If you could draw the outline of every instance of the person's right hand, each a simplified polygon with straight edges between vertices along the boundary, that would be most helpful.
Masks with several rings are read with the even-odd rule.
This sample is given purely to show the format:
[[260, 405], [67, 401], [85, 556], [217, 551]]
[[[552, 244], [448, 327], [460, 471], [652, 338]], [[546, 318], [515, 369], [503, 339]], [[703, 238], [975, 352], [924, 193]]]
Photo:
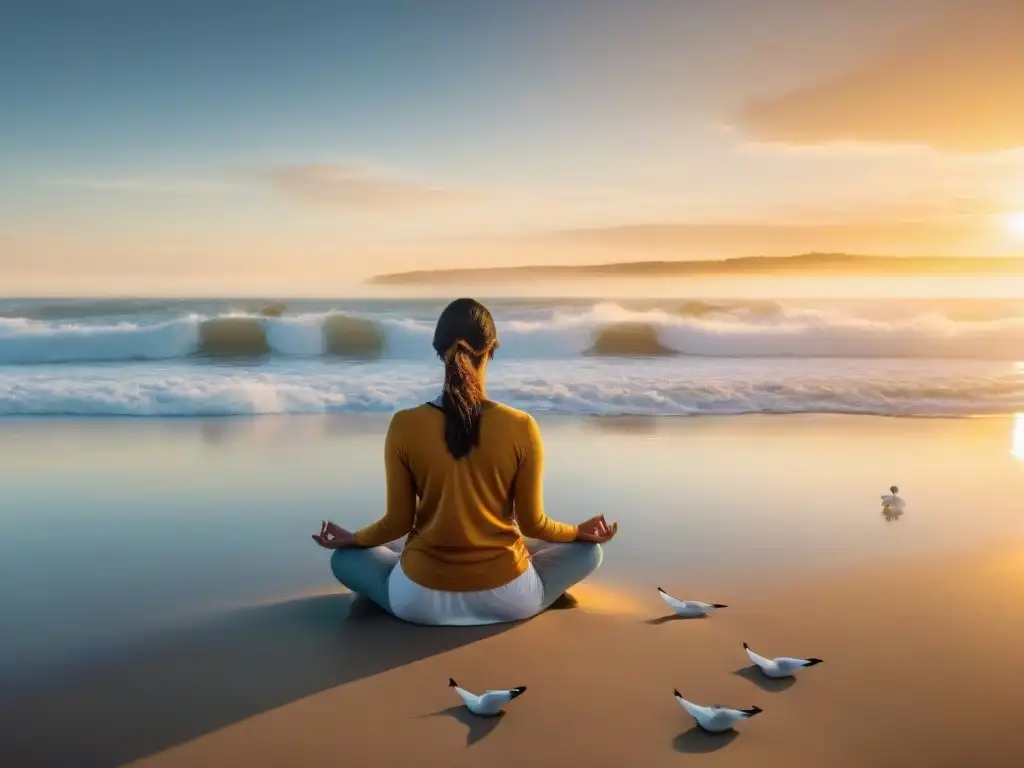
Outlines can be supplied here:
[[596, 543], [604, 543], [611, 540], [617, 534], [618, 523], [616, 522], [609, 526], [602, 514], [581, 523], [577, 527], [578, 530], [576, 540], [580, 541]]
[[354, 535], [345, 529], [329, 521], [322, 521], [320, 533], [312, 536], [313, 540], [322, 547], [330, 549], [338, 549], [354, 545]]

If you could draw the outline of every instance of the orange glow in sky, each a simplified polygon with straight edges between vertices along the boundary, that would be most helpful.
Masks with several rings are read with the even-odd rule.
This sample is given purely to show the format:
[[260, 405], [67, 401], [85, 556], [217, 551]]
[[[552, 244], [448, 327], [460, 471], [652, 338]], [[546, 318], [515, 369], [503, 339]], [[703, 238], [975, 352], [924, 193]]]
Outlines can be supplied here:
[[1006, 218], [1006, 227], [1013, 236], [1024, 240], [1024, 211], [1009, 213]]
[[780, 256], [814, 252], [893, 256], [1024, 257], [1024, 99], [1019, 97], [1024, 60], [1024, 4], [1017, 0], [906, 0], [901, 3], [737, 0], [726, 3], [657, 3], [641, 14], [629, 3], [532, 4], [520, 14], [490, 2], [468, 15], [460, 2], [414, 5], [400, 25], [409, 35], [384, 34], [398, 23], [385, 3], [348, 16], [344, 4], [323, 3], [307, 14], [285, 1], [225, 0], [212, 15], [199, 4], [132, 4], [133, 13], [97, 17], [89, 4], [18, 4], [0, 30], [0, 71], [18, 73], [0, 83], [6, 102], [20, 104], [6, 123], [0, 177], [0, 293], [7, 295], [130, 294], [352, 294], [374, 274], [447, 268]]

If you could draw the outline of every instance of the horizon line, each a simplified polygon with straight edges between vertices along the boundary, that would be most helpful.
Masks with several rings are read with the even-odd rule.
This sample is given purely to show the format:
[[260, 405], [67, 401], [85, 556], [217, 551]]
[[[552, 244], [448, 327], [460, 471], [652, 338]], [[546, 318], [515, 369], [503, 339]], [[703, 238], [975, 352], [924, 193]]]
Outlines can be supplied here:
[[1024, 254], [1008, 256], [892, 256], [821, 252], [809, 252], [801, 254], [782, 256], [765, 255], [702, 259], [674, 259], [619, 261], [584, 264], [529, 265], [427, 269], [378, 274], [365, 279], [363, 284], [380, 285], [423, 284], [445, 279], [483, 279], [501, 276], [527, 276], [555, 278], [585, 277], [594, 278], [629, 277], [665, 277], [687, 275], [755, 275], [790, 270], [810, 274], [813, 269], [847, 267], [866, 275], [885, 274], [879, 271], [898, 264], [900, 274], [943, 272], [948, 274], [1024, 272]]

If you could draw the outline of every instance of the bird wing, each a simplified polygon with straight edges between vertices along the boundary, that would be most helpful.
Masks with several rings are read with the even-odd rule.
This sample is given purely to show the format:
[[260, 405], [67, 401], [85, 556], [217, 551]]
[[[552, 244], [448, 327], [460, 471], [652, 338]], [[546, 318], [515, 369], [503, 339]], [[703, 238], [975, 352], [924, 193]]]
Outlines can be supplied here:
[[810, 660], [793, 657], [778, 657], [774, 661], [781, 666], [798, 667], [806, 666]]
[[711, 604], [700, 601], [688, 600], [680, 600], [671, 596], [659, 589], [659, 593], [664, 600], [676, 614], [683, 616], [692, 616], [712, 611], [715, 607]]
[[498, 707], [510, 701], [512, 697], [510, 690], [489, 690], [479, 697], [479, 702], [480, 706], [485, 708]]
[[472, 707], [476, 706], [480, 703], [481, 697], [457, 686], [454, 689], [468, 707]]
[[671, 596], [659, 589], [659, 594], [662, 598], [674, 611], [687, 610], [687, 602], [679, 600]]
[[675, 694], [676, 699], [679, 703], [687, 712], [691, 716], [695, 718], [708, 716], [712, 713], [708, 707], [697, 705], [684, 699], [677, 691]]
[[489, 689], [482, 696], [498, 699], [510, 700], [512, 697], [512, 690], [506, 689], [493, 690]]
[[773, 660], [769, 659], [758, 654], [753, 651], [748, 647], [745, 647], [746, 652], [752, 663], [760, 667], [767, 667], [773, 665]]
[[717, 705], [708, 709], [708, 715], [705, 722], [705, 727], [715, 729], [731, 727], [735, 723], [748, 717], [745, 712], [721, 705]]

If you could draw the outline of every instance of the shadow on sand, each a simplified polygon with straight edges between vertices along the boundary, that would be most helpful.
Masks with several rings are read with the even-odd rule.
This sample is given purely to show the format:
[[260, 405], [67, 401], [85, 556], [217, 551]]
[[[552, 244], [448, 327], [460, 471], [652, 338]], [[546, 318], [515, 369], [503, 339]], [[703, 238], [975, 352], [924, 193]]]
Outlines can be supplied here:
[[563, 593], [560, 597], [555, 600], [548, 609], [553, 611], [558, 610], [570, 610], [578, 606], [578, 600], [569, 593]]
[[116, 766], [149, 755], [260, 713], [337, 686], [463, 646], [510, 629], [514, 624], [458, 628], [421, 627], [402, 623], [363, 600], [344, 594], [311, 597], [234, 611], [150, 639], [35, 680], [14, 690], [0, 691], [0, 764], [25, 768], [32, 766]]
[[782, 678], [767, 678], [756, 665], [750, 666], [734, 670], [733, 674], [742, 677], [758, 686], [762, 690], [768, 692], [779, 692], [784, 691], [791, 687], [796, 681], [794, 677]]
[[673, 614], [662, 616], [657, 618], [644, 620], [645, 624], [657, 626], [678, 621], [697, 621], [704, 620], [708, 618], [706, 615], [694, 616], [681, 616]]
[[430, 717], [449, 716], [467, 727], [467, 748], [491, 734], [501, 722], [505, 712], [490, 717], [474, 715], [464, 705], [457, 705], [422, 717]]
[[739, 734], [732, 730], [721, 733], [710, 733], [695, 725], [693, 728], [679, 735], [674, 739], [673, 744], [676, 751], [690, 754], [714, 752], [731, 744]]

